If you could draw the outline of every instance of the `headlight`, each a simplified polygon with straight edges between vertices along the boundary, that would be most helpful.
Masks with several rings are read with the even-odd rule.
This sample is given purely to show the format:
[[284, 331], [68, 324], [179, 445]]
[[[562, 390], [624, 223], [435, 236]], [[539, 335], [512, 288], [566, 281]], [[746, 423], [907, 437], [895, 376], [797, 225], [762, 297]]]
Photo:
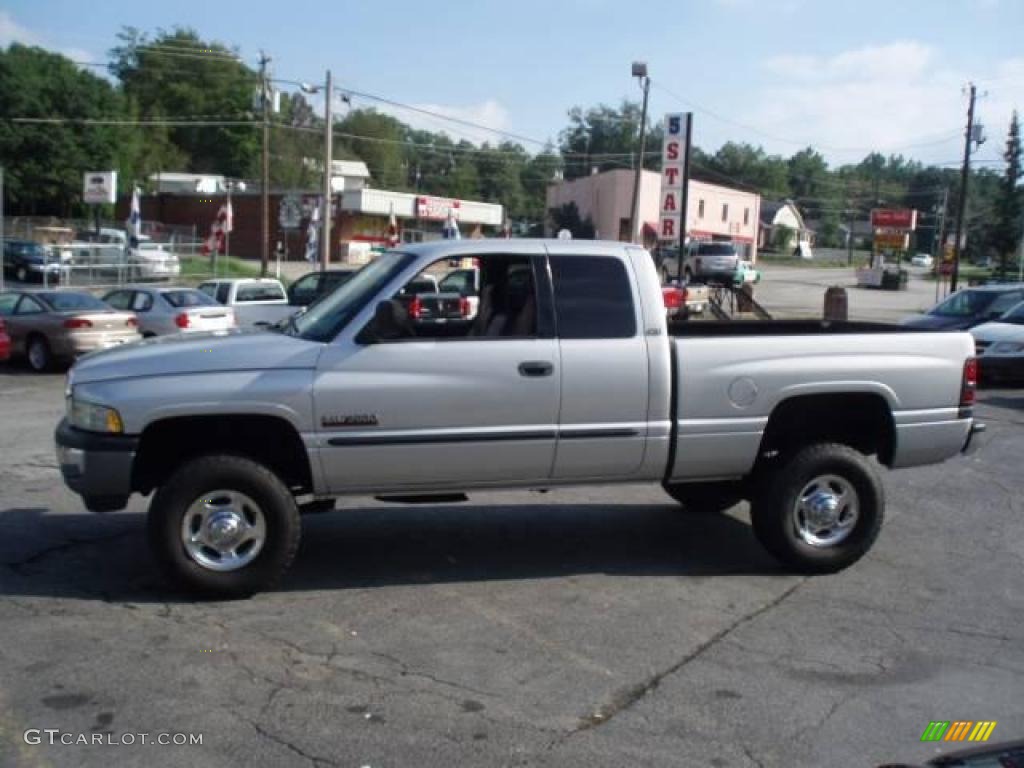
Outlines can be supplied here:
[[123, 422], [118, 412], [114, 409], [78, 400], [72, 397], [68, 401], [68, 420], [72, 427], [88, 431], [102, 433], [123, 433]]
[[1024, 343], [1016, 342], [1004, 342], [998, 342], [991, 347], [991, 352], [995, 354], [1002, 354], [1007, 355], [1024, 353]]

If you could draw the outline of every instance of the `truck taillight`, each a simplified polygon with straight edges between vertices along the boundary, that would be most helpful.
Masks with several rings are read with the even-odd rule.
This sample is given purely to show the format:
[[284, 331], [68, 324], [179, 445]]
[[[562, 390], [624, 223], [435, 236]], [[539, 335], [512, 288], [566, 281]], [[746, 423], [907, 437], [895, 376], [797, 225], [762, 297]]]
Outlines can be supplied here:
[[138, 322], [136, 318], [132, 317], [126, 320], [126, 326], [134, 328], [138, 328]]
[[409, 305], [409, 314], [412, 319], [420, 319], [422, 314], [422, 304], [418, 296], [414, 296]]
[[677, 309], [681, 306], [683, 299], [683, 292], [681, 289], [672, 287], [663, 288], [663, 296], [665, 307], [668, 309]]
[[960, 403], [961, 406], [973, 406], [976, 399], [976, 393], [978, 374], [978, 364], [976, 358], [970, 357], [964, 362], [962, 385]]
[[76, 329], [91, 328], [93, 325], [91, 321], [85, 318], [71, 318], [64, 321], [63, 327], [67, 329]]
[[175, 316], [175, 323], [178, 328], [185, 329], [189, 327], [190, 319], [187, 313], [182, 312]]
[[467, 318], [470, 314], [470, 303], [467, 297], [460, 297], [459, 302], [459, 313], [462, 318]]

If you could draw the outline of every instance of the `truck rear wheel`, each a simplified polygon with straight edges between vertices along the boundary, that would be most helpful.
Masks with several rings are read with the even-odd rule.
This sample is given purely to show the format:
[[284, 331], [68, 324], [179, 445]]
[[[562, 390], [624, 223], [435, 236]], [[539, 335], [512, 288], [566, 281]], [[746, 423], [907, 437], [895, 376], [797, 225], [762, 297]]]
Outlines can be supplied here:
[[242, 597], [273, 587], [291, 564], [299, 545], [300, 525], [298, 508], [290, 491], [272, 471], [248, 458], [226, 455], [210, 455], [187, 461], [159, 488], [151, 504], [148, 517], [148, 531], [151, 548], [160, 566], [169, 577], [191, 590], [218, 597]]
[[779, 469], [761, 483], [751, 504], [751, 519], [755, 536], [772, 555], [795, 570], [806, 573], [827, 573], [839, 571], [860, 559], [870, 548], [880, 532], [884, 510], [884, 489], [876, 471], [866, 456], [843, 444], [823, 443], [806, 447], [792, 455]]
[[663, 487], [667, 494], [680, 504], [689, 512], [698, 512], [717, 513], [725, 511], [741, 501], [743, 497], [743, 491], [737, 483], [729, 482], [707, 482], [703, 483], [664, 483]]

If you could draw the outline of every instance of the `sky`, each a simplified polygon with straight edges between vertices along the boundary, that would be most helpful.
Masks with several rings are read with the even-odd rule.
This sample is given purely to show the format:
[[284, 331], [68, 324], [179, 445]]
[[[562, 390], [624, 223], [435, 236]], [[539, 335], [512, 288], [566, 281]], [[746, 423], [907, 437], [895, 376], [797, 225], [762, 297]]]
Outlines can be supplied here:
[[[377, 95], [515, 134], [531, 152], [565, 128], [569, 108], [641, 98], [640, 87], [629, 71], [632, 60], [646, 60], [651, 79], [650, 116], [658, 121], [668, 112], [694, 111], [694, 143], [709, 152], [727, 141], [744, 141], [785, 156], [811, 144], [834, 165], [858, 161], [872, 150], [954, 167], [961, 161], [968, 80], [979, 86], [978, 115], [989, 137], [975, 155], [975, 163], [999, 169], [1011, 110], [1024, 108], [1024, 0], [649, 0], [645, 2], [452, 0], [435, 4], [397, 0], [378, 2], [293, 0], [274, 4], [180, 0], [170, 3], [111, 0], [84, 5], [78, 0], [6, 0], [0, 11], [0, 46], [17, 41], [53, 49], [81, 61], [103, 61], [124, 24], [147, 30], [188, 25], [205, 37], [236, 47], [242, 59], [255, 67], [261, 48], [271, 56], [273, 76], [294, 81], [320, 82], [329, 67], [338, 86]], [[503, 140], [498, 134], [392, 108], [406, 122], [477, 142]], [[354, 97], [354, 108], [380, 104]]]

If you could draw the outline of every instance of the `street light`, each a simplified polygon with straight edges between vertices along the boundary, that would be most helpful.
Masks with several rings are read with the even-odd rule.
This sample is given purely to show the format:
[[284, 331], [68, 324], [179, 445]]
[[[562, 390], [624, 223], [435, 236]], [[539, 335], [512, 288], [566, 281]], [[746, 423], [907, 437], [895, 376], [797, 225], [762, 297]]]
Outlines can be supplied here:
[[[303, 92], [311, 94], [324, 93], [325, 109], [325, 155], [323, 189], [321, 260], [321, 270], [327, 270], [330, 258], [331, 204], [333, 190], [331, 185], [333, 160], [332, 153], [332, 126], [333, 122], [332, 111], [333, 96], [334, 92], [331, 71], [327, 70], [324, 86], [303, 83], [299, 85]], [[346, 94], [342, 94], [342, 101], [351, 104], [350, 97]]]
[[638, 78], [643, 89], [643, 102], [640, 129], [640, 138], [639, 157], [636, 165], [631, 210], [631, 233], [630, 242], [637, 243], [639, 208], [639, 192], [643, 168], [645, 149], [646, 133], [645, 133], [650, 80], [645, 62], [636, 61], [632, 63], [632, 76]]

